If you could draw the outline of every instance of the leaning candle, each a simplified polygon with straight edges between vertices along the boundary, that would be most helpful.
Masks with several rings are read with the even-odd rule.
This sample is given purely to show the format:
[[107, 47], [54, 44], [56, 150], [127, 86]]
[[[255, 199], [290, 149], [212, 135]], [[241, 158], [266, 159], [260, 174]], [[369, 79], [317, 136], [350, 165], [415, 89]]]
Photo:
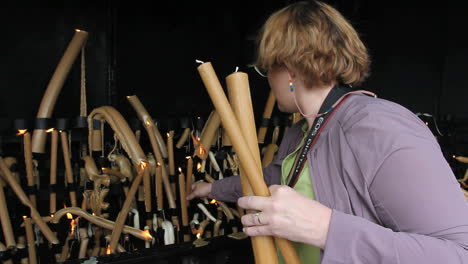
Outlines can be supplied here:
[[458, 156], [453, 156], [456, 160], [461, 162], [464, 163], [468, 163], [468, 157]]
[[2, 173], [1, 175], [15, 193], [19, 200], [25, 205], [30, 208], [31, 216], [43, 234], [47, 239], [47, 240], [53, 244], [60, 244], [57, 238], [47, 225], [42, 219], [42, 218], [36, 209], [32, 204], [18, 182], [16, 180], [2, 157], [0, 157], [0, 169]]
[[28, 247], [28, 252], [30, 264], [34, 264], [37, 263], [36, 250], [34, 235], [33, 228], [31, 220], [31, 218], [24, 216], [23, 215], [26, 236]]
[[221, 123], [221, 122], [219, 114], [214, 110], [213, 110], [210, 115], [202, 131], [201, 135], [201, 139], [200, 143], [197, 147], [194, 154], [198, 156], [200, 159], [205, 160], [208, 156], [208, 152], [210, 149], [216, 137], [216, 130], [217, 132]]
[[148, 170], [148, 162], [144, 160], [139, 164], [138, 169], [138, 174], [133, 183], [128, 193], [128, 197], [125, 200], [115, 222], [115, 227], [112, 232], [110, 240], [110, 248], [111, 252], [115, 252], [118, 244], [119, 238], [122, 232], [127, 215], [130, 208], [131, 203], [133, 199], [130, 197], [134, 196], [146, 170]]
[[1, 225], [2, 229], [4, 238], [4, 240], [8, 249], [12, 249], [16, 247], [16, 245], [11, 222], [4, 191], [4, 186], [5, 186], [4, 182], [0, 178], [0, 205]]
[[[88, 33], [85, 31], [76, 29], [74, 35], [55, 70], [42, 99], [37, 115], [37, 118], [51, 118], [56, 101], [71, 68], [77, 56], [88, 39]], [[45, 153], [45, 147], [46, 137], [45, 130], [41, 129], [35, 129], [33, 134], [32, 145], [32, 151], [35, 153]]]

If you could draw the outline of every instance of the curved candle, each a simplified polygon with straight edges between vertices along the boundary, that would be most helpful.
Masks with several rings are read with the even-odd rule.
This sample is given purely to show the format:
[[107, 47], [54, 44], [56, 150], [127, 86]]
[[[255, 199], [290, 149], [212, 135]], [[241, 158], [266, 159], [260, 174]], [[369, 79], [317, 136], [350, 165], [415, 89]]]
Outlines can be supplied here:
[[[161, 175], [169, 205], [170, 208], [176, 208], [176, 205], [173, 192], [168, 178], [168, 173], [164, 161], [162, 151], [162, 146], [166, 147], [165, 146], [164, 142], [159, 142], [156, 137], [156, 133], [157, 129], [152, 119], [149, 115], [144, 107], [141, 103], [137, 96], [127, 96], [127, 98], [136, 112], [139, 118], [143, 123], [147, 132], [153, 151], [157, 161], [161, 164], [162, 171]], [[166, 151], [166, 158], [167, 156], [167, 149]]]
[[[57, 211], [51, 221], [53, 223], [58, 223], [62, 217], [68, 213], [79, 216], [96, 225], [105, 229], [113, 230], [115, 223], [109, 220], [98, 216], [92, 215], [77, 207], [67, 207]], [[144, 235], [142, 230], [132, 227], [125, 225], [122, 230], [122, 233], [131, 235], [137, 238], [145, 241], [152, 239], [145, 235]]]
[[165, 143], [157, 126], [154, 122], [152, 118], [147, 111], [139, 99], [136, 95], [131, 95], [133, 96], [127, 96], [127, 98], [130, 103], [136, 112], [140, 120], [144, 125], [149, 134], [153, 134], [155, 137], [161, 153], [164, 158], [168, 158], [167, 150], [165, 144]]
[[[77, 56], [88, 39], [88, 34], [86, 31], [76, 30], [74, 35], [55, 70], [42, 99], [37, 115], [37, 118], [50, 118], [52, 114], [57, 98], [61, 90], [71, 68]], [[44, 153], [45, 151], [46, 134], [44, 129], [35, 129], [33, 133], [32, 144], [32, 151], [35, 153]]]

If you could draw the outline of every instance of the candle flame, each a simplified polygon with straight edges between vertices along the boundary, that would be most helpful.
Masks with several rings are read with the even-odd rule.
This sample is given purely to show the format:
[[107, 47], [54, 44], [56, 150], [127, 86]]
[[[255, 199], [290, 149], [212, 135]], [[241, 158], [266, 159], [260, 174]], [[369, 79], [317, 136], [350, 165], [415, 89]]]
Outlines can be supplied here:
[[217, 204], [217, 200], [213, 199], [208, 203], [213, 204]]
[[188, 160], [192, 159], [191, 158], [191, 156], [186, 156], [185, 158]]
[[151, 124], [149, 120], [145, 121], [146, 126], [151, 126]]
[[181, 174], [182, 172], [182, 168], [180, 166], [178, 169]]
[[81, 32], [81, 30], [79, 29], [75, 29], [76, 32]]
[[424, 123], [428, 126], [430, 124], [427, 122]]
[[161, 163], [159, 162], [157, 162], [157, 166], [161, 166]]
[[199, 239], [200, 239], [202, 234], [200, 233], [202, 232], [197, 232], [196, 236], [198, 240]]
[[202, 155], [205, 153], [205, 149], [201, 146], [199, 148], [199, 154]]
[[52, 133], [50, 132], [54, 131], [54, 128], [49, 128], [51, 129], [48, 129], [44, 132], [48, 133]]
[[456, 156], [454, 155], [451, 157], [456, 158]]
[[111, 250], [110, 245], [108, 245], [106, 250], [106, 254], [109, 255], [112, 253]]
[[167, 137], [169, 138], [170, 137], [170, 133], [166, 133]]
[[144, 237], [148, 240], [151, 240], [153, 238], [150, 233], [149, 230], [145, 230], [141, 232]]
[[77, 220], [76, 219], [72, 219], [70, 223], [71, 235], [75, 234], [74, 233], [74, 229], [75, 230], [77, 224]]
[[140, 162], [140, 167], [141, 169], [145, 169], [147, 166], [147, 162], [143, 161]]
[[197, 165], [197, 170], [200, 171], [202, 166], [200, 162], [198, 162]]
[[23, 216], [24, 221], [27, 217], [28, 216]]
[[19, 136], [25, 134], [27, 131], [27, 129], [19, 129], [17, 134], [15, 135]]
[[73, 217], [71, 213], [67, 213], [67, 215], [66, 213], [67, 219], [73, 219]]

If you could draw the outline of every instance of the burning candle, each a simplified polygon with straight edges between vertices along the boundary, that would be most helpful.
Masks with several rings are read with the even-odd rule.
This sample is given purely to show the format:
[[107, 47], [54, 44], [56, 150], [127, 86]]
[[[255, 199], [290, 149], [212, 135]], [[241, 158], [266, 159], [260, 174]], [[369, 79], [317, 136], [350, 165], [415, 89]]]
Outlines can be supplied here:
[[[185, 189], [186, 191], [185, 180], [185, 176], [180, 167], [179, 168], [179, 188], [180, 194], [181, 212], [182, 224], [183, 228], [188, 227], [189, 220], [188, 222], [188, 214], [187, 205], [186, 194]], [[184, 234], [184, 241], [190, 241], [190, 237], [188, 234]]]
[[[33, 169], [32, 151], [31, 144], [31, 137], [30, 133], [26, 130], [20, 130], [18, 134], [16, 135], [22, 135], [23, 137], [23, 146], [25, 163], [27, 178], [27, 184], [31, 191], [35, 188], [35, 184]], [[29, 197], [29, 198], [34, 207], [36, 207], [36, 198], [35, 194], [31, 193], [30, 192]]]
[[187, 163], [186, 182], [186, 193], [187, 195], [191, 193], [191, 188], [193, 181], [193, 159], [189, 156], [187, 156], [186, 159], [187, 159]]
[[50, 199], [49, 212], [52, 214], [56, 212], [56, 191], [55, 184], [56, 186], [57, 166], [57, 160], [58, 138], [58, 131], [54, 129], [51, 132], [51, 144], [50, 165], [50, 184], [51, 188], [50, 195]]
[[201, 135], [201, 139], [200, 143], [197, 147], [194, 154], [198, 156], [200, 159], [205, 160], [208, 156], [208, 152], [216, 138], [216, 133], [220, 127], [221, 121], [219, 114], [214, 110], [213, 110], [210, 115], [202, 131]]
[[156, 178], [155, 182], [156, 186], [155, 186], [157, 201], [157, 207], [158, 211], [164, 210], [163, 209], [163, 204], [164, 200], [163, 195], [162, 176], [162, 166], [158, 161], [156, 169]]
[[[173, 140], [174, 132], [172, 129], [167, 135], [167, 148], [168, 152], [169, 170], [169, 178], [171, 183], [172, 193], [175, 194], [177, 193], [176, 190], [175, 166], [174, 157], [174, 148]], [[178, 197], [174, 196], [174, 200], [178, 200], [176, 198]]]
[[150, 248], [151, 246], [151, 241], [152, 237], [149, 232], [150, 229], [149, 226], [145, 226], [144, 228], [143, 235], [148, 237], [148, 238], [145, 242], [145, 248]]

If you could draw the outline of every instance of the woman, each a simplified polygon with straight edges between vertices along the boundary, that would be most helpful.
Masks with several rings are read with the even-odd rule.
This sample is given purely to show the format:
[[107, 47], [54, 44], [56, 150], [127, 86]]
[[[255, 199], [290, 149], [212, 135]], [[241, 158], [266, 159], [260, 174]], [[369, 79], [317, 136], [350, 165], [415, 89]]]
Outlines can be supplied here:
[[262, 211], [258, 214], [249, 214], [242, 217], [244, 232], [250, 236], [264, 235], [281, 237], [294, 241], [298, 253], [303, 263], [468, 263], [468, 211], [463, 194], [434, 137], [422, 121], [410, 111], [395, 103], [368, 96], [361, 92], [349, 93], [349, 87], [360, 85], [368, 75], [370, 64], [367, 51], [354, 29], [337, 11], [328, 5], [317, 1], [293, 3], [276, 12], [267, 20], [259, 37], [257, 65], [266, 71], [271, 89], [275, 95], [280, 110], [289, 113], [300, 112], [305, 118], [293, 126], [284, 137], [275, 159], [264, 171], [265, 180], [270, 187], [271, 197], [242, 197], [239, 176], [229, 177], [211, 184], [200, 182], [194, 184], [188, 199], [207, 196], [226, 201], [237, 201], [240, 207]]

